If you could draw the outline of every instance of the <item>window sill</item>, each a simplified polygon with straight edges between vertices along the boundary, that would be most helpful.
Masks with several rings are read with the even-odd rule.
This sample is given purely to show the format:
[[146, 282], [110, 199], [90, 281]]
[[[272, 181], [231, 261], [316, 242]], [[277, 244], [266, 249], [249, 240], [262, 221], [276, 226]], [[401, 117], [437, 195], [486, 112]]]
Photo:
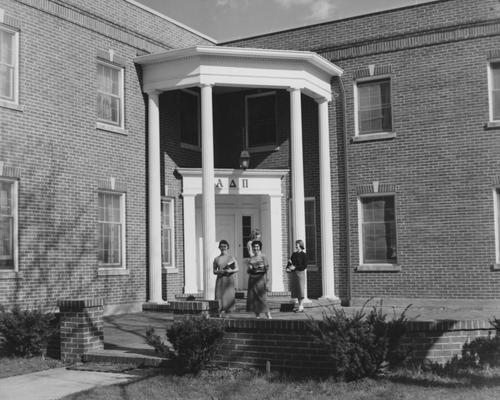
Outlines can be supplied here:
[[388, 264], [390, 263], [385, 264], [381, 263], [382, 264], [363, 264], [359, 265], [356, 269], [357, 272], [401, 272], [401, 265], [395, 264]]
[[130, 271], [129, 270], [118, 267], [115, 268], [111, 267], [105, 268], [107, 267], [100, 267], [98, 270], [98, 276], [119, 276], [130, 275]]
[[128, 134], [127, 130], [121, 127], [110, 125], [100, 122], [96, 122], [96, 129], [110, 132], [126, 135]]
[[170, 274], [174, 274], [179, 273], [179, 269], [174, 267], [163, 267], [163, 273]]
[[7, 279], [23, 279], [23, 273], [18, 271], [10, 270], [0, 270], [0, 280]]
[[396, 138], [396, 133], [394, 132], [379, 132], [381, 133], [377, 133], [367, 134], [357, 135], [352, 138], [352, 142], [364, 142], [369, 141], [384, 140], [388, 140]]
[[23, 112], [24, 110], [24, 106], [16, 103], [3, 100], [0, 100], [0, 107], [10, 109], [17, 111]]
[[247, 150], [251, 153], [268, 152], [275, 152], [280, 150], [280, 146], [274, 145], [267, 145], [265, 146], [261, 146], [251, 147]]
[[194, 145], [186, 143], [181, 142], [180, 145], [181, 148], [196, 151], [201, 152], [201, 147], [199, 146]]
[[488, 130], [499, 129], [500, 129], [500, 121], [490, 121], [486, 123], [485, 122], [484, 129]]
[[500, 263], [496, 263], [491, 265], [491, 270], [494, 271], [500, 271]]

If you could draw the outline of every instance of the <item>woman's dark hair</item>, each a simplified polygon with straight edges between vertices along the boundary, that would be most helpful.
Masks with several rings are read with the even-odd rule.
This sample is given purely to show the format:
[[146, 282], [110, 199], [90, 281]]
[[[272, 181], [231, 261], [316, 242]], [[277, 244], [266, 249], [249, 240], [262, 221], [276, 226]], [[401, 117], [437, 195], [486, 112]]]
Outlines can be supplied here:
[[254, 240], [253, 242], [252, 240], [252, 248], [255, 245], [259, 245], [259, 248], [262, 249], [262, 242], [258, 240]]
[[224, 240], [220, 240], [219, 245], [219, 249], [221, 245], [227, 245], [228, 250], [230, 247], [228, 241], [223, 239]]
[[298, 241], [297, 239], [295, 243], [299, 245], [299, 246], [303, 251], [305, 248], [305, 246], [304, 241], [299, 239]]

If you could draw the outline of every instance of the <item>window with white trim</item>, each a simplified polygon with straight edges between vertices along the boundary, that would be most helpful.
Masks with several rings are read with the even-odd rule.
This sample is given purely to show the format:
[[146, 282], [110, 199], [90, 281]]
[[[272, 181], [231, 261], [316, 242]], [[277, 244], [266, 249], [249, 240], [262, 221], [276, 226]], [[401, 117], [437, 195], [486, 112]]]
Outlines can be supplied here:
[[115, 127], [124, 128], [124, 68], [107, 63], [102, 61], [98, 61], [97, 66], [97, 118], [99, 123]]
[[0, 179], [0, 270], [17, 270], [17, 185], [17, 181]]
[[276, 146], [277, 142], [276, 113], [276, 92], [270, 92], [260, 93], [245, 96], [246, 124], [246, 143], [248, 149], [270, 146]]
[[175, 268], [174, 239], [174, 199], [172, 198], [162, 199], [162, 221], [161, 226], [162, 260], [162, 264], [164, 268]]
[[11, 103], [18, 103], [18, 40], [19, 32], [0, 25], [0, 101]]
[[355, 85], [356, 121], [356, 133], [359, 135], [378, 133], [387, 133], [392, 132], [392, 115], [391, 92], [391, 82], [389, 78], [381, 78], [383, 79], [357, 81]]
[[306, 236], [305, 240], [307, 247], [306, 251], [307, 253], [307, 259], [308, 265], [317, 265], [317, 256], [316, 233], [316, 205], [315, 198], [305, 198], [305, 226]]
[[98, 192], [99, 211], [98, 222], [98, 259], [100, 267], [125, 267], [125, 195], [120, 193], [110, 192]]
[[395, 196], [385, 194], [376, 196], [364, 196], [359, 198], [360, 238], [360, 252], [362, 264], [397, 264], [397, 258], [396, 222], [395, 215]]
[[494, 215], [495, 237], [496, 259], [496, 264], [495, 269], [500, 269], [500, 188], [496, 188], [494, 191]]
[[500, 61], [489, 62], [489, 92], [490, 114], [490, 121], [500, 121]]
[[181, 144], [189, 147], [200, 148], [201, 144], [200, 110], [200, 95], [198, 92], [191, 90], [182, 90], [179, 92], [181, 109], [180, 118]]

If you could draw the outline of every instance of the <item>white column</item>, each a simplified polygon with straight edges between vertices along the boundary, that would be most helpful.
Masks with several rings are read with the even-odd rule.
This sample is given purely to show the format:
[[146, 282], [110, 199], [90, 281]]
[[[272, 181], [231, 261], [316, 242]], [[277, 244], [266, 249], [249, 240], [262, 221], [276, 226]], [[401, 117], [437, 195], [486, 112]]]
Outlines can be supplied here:
[[159, 303], [163, 302], [162, 293], [161, 231], [161, 200], [160, 177], [160, 125], [159, 102], [159, 92], [152, 92], [148, 94], [148, 208], [149, 212], [148, 216], [149, 230], [149, 302], [154, 302]]
[[331, 299], [336, 299], [334, 283], [334, 267], [333, 244], [332, 215], [331, 183], [330, 172], [331, 172], [330, 163], [329, 128], [329, 123], [328, 102], [325, 98], [318, 101], [319, 133], [319, 152], [320, 174], [320, 210], [321, 232], [321, 249], [322, 271], [322, 283], [323, 297]]
[[184, 249], [187, 249], [184, 253], [185, 273], [184, 281], [185, 279], [184, 293], [193, 294], [198, 292], [198, 283], [197, 278], [198, 274], [196, 256], [197, 247], [196, 230], [196, 222], [195, 217], [196, 213], [195, 208], [195, 195], [191, 195], [183, 194], [183, 209], [184, 213], [183, 217], [184, 235]]
[[203, 224], [203, 260], [204, 282], [204, 298], [208, 300], [215, 298], [215, 277], [212, 270], [213, 262], [213, 258], [216, 249], [214, 249], [216, 237], [215, 220], [215, 192], [214, 169], [213, 123], [212, 96], [212, 85], [203, 85], [201, 88], [201, 122], [202, 154], [202, 202]]
[[[299, 239], [303, 240], [306, 245], [307, 252], [307, 245], [305, 235], [305, 211], [304, 188], [303, 161], [302, 127], [301, 108], [301, 90], [297, 88], [290, 88], [290, 104], [291, 108], [290, 112], [291, 120], [291, 175], [292, 197], [292, 237], [293, 243]], [[307, 277], [306, 275], [305, 297], [307, 300]]]
[[271, 233], [270, 238], [271, 260], [269, 260], [271, 265], [270, 277], [271, 281], [271, 292], [283, 292], [284, 290], [282, 262], [283, 264], [282, 251], [282, 195], [270, 195], [269, 200], [270, 228]]

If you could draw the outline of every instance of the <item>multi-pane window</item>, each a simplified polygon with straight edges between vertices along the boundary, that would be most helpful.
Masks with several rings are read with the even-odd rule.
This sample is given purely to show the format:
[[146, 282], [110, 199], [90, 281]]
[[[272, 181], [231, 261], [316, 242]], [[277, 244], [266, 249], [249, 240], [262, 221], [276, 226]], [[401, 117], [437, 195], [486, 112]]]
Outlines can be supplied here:
[[16, 212], [15, 202], [16, 200], [16, 189], [15, 182], [12, 181], [0, 180], [0, 270], [11, 269], [15, 269], [15, 247]]
[[[252, 239], [252, 217], [247, 215], [248, 216], [242, 216], [242, 243], [246, 244], [247, 243]], [[245, 245], [243, 248], [243, 257], [245, 258], [249, 258], [250, 256], [249, 251], [247, 246]]]
[[264, 146], [276, 145], [276, 96], [276, 92], [268, 92], [264, 93], [256, 94], [246, 96], [246, 130], [247, 146], [250, 148]]
[[162, 263], [163, 267], [174, 267], [174, 208], [174, 199], [166, 199], [162, 201], [162, 219], [161, 230], [162, 252]]
[[180, 114], [181, 142], [196, 147], [200, 147], [200, 102], [199, 93], [192, 91], [184, 90], [179, 92], [181, 112]]
[[17, 102], [17, 77], [18, 73], [17, 69], [18, 63], [17, 49], [18, 33], [15, 31], [0, 26], [0, 100], [12, 102]]
[[360, 198], [361, 207], [362, 261], [363, 264], [371, 264], [384, 263], [397, 264], [397, 258], [396, 228], [395, 213], [395, 200], [393, 195], [385, 196], [364, 197]]
[[124, 98], [123, 81], [123, 68], [102, 62], [97, 63], [98, 90], [97, 93], [97, 115], [99, 122], [114, 126], [123, 127]]
[[373, 133], [388, 132], [392, 131], [391, 89], [390, 79], [379, 79], [381, 80], [362, 81], [357, 83], [357, 119], [358, 134], [368, 134]]
[[490, 63], [490, 118], [492, 121], [496, 121], [500, 120], [500, 61]]
[[124, 195], [115, 193], [100, 192], [98, 196], [99, 206], [98, 231], [98, 259], [101, 266], [106, 267], [120, 267], [124, 266], [124, 235], [125, 231], [124, 214]]
[[308, 265], [317, 265], [317, 257], [316, 234], [316, 207], [314, 197], [309, 199], [305, 199], [305, 225], [306, 237], [305, 239], [307, 247], [307, 257]]
[[494, 206], [495, 224], [496, 244], [496, 264], [500, 264], [500, 188], [496, 188], [494, 192]]

